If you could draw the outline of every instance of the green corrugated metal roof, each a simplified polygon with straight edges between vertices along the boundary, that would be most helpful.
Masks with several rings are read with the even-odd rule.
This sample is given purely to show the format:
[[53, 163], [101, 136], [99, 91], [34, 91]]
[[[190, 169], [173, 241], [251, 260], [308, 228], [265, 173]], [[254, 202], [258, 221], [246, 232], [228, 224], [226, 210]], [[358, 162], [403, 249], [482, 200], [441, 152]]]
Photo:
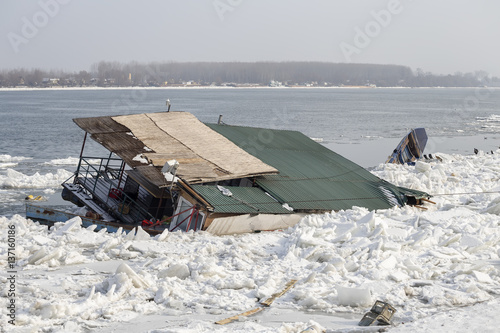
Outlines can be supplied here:
[[227, 189], [232, 192], [232, 196], [223, 195], [221, 191], [214, 185], [191, 185], [191, 187], [214, 207], [214, 212], [219, 213], [240, 213], [244, 214], [253, 213], [265, 213], [272, 214], [289, 213], [291, 212], [282, 207], [282, 204], [278, 202], [265, 193], [263, 190], [257, 187], [245, 187], [223, 186]]
[[[355, 163], [330, 150], [299, 132], [286, 130], [276, 130], [224, 125], [206, 124], [211, 128], [236, 144], [246, 151], [279, 170], [279, 174], [256, 177], [257, 184], [281, 202], [287, 203], [296, 210], [333, 210], [348, 209], [354, 206], [360, 206], [372, 209], [382, 209], [404, 204], [404, 193], [408, 193], [408, 189], [399, 188], [379, 178]], [[411, 191], [412, 195], [426, 196], [425, 192]]]

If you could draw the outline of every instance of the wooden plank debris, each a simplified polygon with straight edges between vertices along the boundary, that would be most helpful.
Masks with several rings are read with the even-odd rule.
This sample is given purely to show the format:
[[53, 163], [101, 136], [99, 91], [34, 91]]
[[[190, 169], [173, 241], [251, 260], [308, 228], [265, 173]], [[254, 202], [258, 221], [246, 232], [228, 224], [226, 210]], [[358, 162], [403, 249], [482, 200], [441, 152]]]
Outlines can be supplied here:
[[279, 292], [272, 295], [271, 297], [260, 303], [261, 304], [268, 307], [269, 306], [273, 303], [275, 299], [282, 296], [283, 295], [294, 286], [297, 281], [298, 280], [292, 280], [288, 282], [283, 290]]
[[276, 298], [280, 297], [288, 291], [296, 284], [297, 280], [290, 280], [286, 285], [284, 289], [279, 292], [275, 293], [270, 297], [264, 301], [259, 303], [265, 307], [258, 307], [242, 313], [236, 315], [216, 322], [215, 323], [220, 325], [224, 325], [240, 319], [240, 318], [245, 317], [252, 315], [261, 311], [266, 307], [268, 307], [274, 302]]
[[242, 313], [216, 322], [216, 324], [223, 325], [230, 323], [234, 321], [239, 320], [240, 317], [244, 317], [252, 315], [259, 312], [263, 310], [265, 308], [259, 307]]

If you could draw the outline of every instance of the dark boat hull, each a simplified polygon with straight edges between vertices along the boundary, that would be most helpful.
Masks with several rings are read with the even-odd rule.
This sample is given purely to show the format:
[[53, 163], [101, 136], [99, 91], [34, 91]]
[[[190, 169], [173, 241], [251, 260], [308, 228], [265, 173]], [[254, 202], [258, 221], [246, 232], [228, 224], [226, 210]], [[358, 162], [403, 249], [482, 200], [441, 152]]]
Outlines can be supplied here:
[[389, 157], [385, 163], [406, 164], [413, 164], [422, 157], [427, 141], [427, 136], [426, 132], [424, 128], [417, 128], [411, 130], [401, 141], [393, 152]]

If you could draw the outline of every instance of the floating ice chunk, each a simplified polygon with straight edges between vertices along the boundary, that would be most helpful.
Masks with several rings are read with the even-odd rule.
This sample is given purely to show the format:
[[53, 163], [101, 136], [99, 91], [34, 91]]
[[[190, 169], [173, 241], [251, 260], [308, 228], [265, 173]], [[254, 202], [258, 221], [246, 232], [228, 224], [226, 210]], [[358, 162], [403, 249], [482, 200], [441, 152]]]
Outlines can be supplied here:
[[410, 237], [414, 240], [413, 247], [418, 247], [424, 244], [425, 244], [429, 243], [432, 239], [430, 232], [426, 231], [421, 231], [419, 232], [414, 234]]
[[31, 159], [31, 157], [24, 157], [18, 156], [20, 157], [14, 156], [14, 157], [10, 155], [2, 154], [0, 154], [0, 162], [7, 162], [18, 161], [22, 161], [27, 159]]
[[478, 281], [478, 282], [485, 283], [494, 283], [494, 282], [489, 275], [478, 271], [472, 271], [473, 275], [475, 276]]
[[360, 225], [367, 224], [372, 228], [376, 227], [375, 226], [375, 213], [373, 210], [366, 215], [360, 219], [358, 220], [357, 224]]
[[92, 286], [91, 291], [90, 289], [89, 297], [88, 295], [87, 300], [92, 300], [93, 296], [94, 298], [95, 292], [95, 286]]
[[390, 241], [388, 241], [383, 243], [382, 247], [384, 251], [391, 251], [398, 252], [400, 251], [402, 246], [400, 245], [402, 244]]
[[146, 232], [143, 230], [141, 226], [138, 226], [137, 228], [137, 232], [136, 232], [134, 240], [150, 240], [150, 235]]
[[82, 263], [84, 263], [88, 261], [86, 257], [77, 252], [75, 252], [74, 251], [66, 254], [65, 258], [64, 256], [63, 264], [66, 265], [72, 265]]
[[79, 158], [67, 157], [69, 158], [61, 159], [56, 159], [43, 163], [46, 165], [70, 165], [77, 166], [79, 162]]
[[108, 291], [106, 295], [108, 298], [112, 298], [114, 294], [116, 288], [116, 284], [112, 284]]
[[[486, 213], [494, 214], [496, 215], [500, 215], [500, 197], [498, 197], [493, 200], [493, 202], [492, 200], [485, 210]], [[498, 189], [495, 189], [491, 191], [495, 191]]]
[[431, 165], [428, 163], [420, 161], [417, 161], [415, 164], [415, 170], [419, 172], [424, 173], [430, 170], [431, 169]]
[[403, 263], [406, 268], [411, 271], [423, 272], [423, 269], [419, 266], [418, 266], [414, 263], [413, 262], [410, 258], [406, 258], [408, 259], [404, 260], [404, 263]]
[[169, 232], [168, 229], [166, 229], [159, 235], [155, 236], [155, 238], [158, 242], [162, 242], [162, 241], [166, 240]]
[[233, 289], [235, 290], [247, 288], [248, 289], [254, 289], [256, 286], [254, 280], [250, 278], [244, 278], [241, 276], [230, 276], [223, 279], [219, 279], [214, 283], [214, 287], [221, 290], [224, 289]]
[[398, 262], [396, 258], [394, 256], [390, 256], [390, 257], [381, 262], [378, 266], [378, 267], [383, 269], [390, 270], [394, 269]]
[[106, 251], [110, 249], [114, 248], [119, 245], [120, 241], [119, 240], [115, 238], [110, 238], [112, 239], [109, 239], [103, 243], [102, 244], [99, 248], [99, 250], [104, 251]]
[[116, 274], [123, 273], [124, 273], [132, 280], [133, 284], [136, 288], [144, 288], [149, 287], [149, 283], [146, 281], [141, 277], [125, 263], [123, 263], [116, 269]]
[[400, 271], [398, 271], [391, 273], [389, 276], [391, 279], [397, 282], [405, 281], [409, 279], [409, 276], [406, 274]]
[[134, 240], [136, 232], [136, 228], [135, 228], [131, 230], [130, 230], [124, 238], [126, 240]]
[[166, 269], [158, 273], [158, 277], [160, 278], [171, 277], [176, 277], [182, 280], [183, 280], [190, 276], [190, 271], [187, 265], [183, 264], [175, 264], [170, 266]]
[[69, 233], [77, 229], [81, 229], [82, 222], [81, 218], [77, 216], [69, 220], [64, 223], [63, 227], [60, 228], [56, 230], [55, 234], [60, 236], [66, 233]]
[[306, 308], [315, 309], [323, 309], [328, 307], [328, 303], [323, 300], [318, 298], [311, 294], [307, 294], [299, 303], [299, 305]]
[[33, 264], [37, 262], [39, 260], [47, 255], [47, 250], [46, 252], [45, 248], [42, 248], [35, 253], [29, 258], [28, 259], [28, 264]]
[[59, 187], [61, 183], [73, 175], [68, 170], [59, 169], [56, 174], [49, 173], [42, 175], [37, 172], [31, 176], [26, 175], [22, 173], [12, 169], [7, 169], [6, 176], [0, 175], [0, 187], [9, 188], [38, 188], [55, 187]]
[[[62, 257], [64, 252], [63, 248], [59, 248], [54, 251], [37, 260], [35, 263], [35, 264], [39, 264], [47, 262], [53, 259], [57, 260]], [[57, 266], [57, 263], [56, 264]]]
[[323, 327], [318, 323], [312, 320], [311, 320], [306, 324], [308, 325], [306, 329], [302, 330], [301, 333], [319, 333], [326, 332], [326, 329]]
[[50, 243], [54, 243], [54, 240], [48, 238], [42, 235], [34, 235], [32, 238], [36, 243], [43, 246], [44, 245], [46, 245]]
[[372, 299], [371, 294], [369, 289], [355, 288], [350, 288], [339, 286], [336, 287], [338, 294], [338, 301], [340, 305], [349, 306], [368, 306], [372, 303]]
[[71, 311], [67, 304], [61, 303], [47, 303], [42, 306], [40, 313], [42, 318], [46, 319], [61, 318], [67, 317], [71, 315]]
[[483, 242], [477, 238], [469, 235], [464, 235], [461, 240], [460, 243], [460, 245], [465, 247], [470, 248], [478, 246], [483, 245]]
[[455, 234], [457, 235], [453, 235], [439, 244], [439, 246], [446, 247], [444, 246], [449, 246], [451, 244], [456, 242], [460, 240], [462, 236], [459, 234]]
[[0, 168], [12, 168], [17, 166], [19, 164], [17, 163], [0, 163]]
[[347, 261], [344, 266], [347, 271], [350, 272], [354, 272], [358, 270], [360, 266], [356, 262], [352, 261]]
[[304, 281], [303, 283], [309, 283], [313, 281], [314, 281], [315, 277], [316, 279], [317, 273], [318, 272], [312, 272]]

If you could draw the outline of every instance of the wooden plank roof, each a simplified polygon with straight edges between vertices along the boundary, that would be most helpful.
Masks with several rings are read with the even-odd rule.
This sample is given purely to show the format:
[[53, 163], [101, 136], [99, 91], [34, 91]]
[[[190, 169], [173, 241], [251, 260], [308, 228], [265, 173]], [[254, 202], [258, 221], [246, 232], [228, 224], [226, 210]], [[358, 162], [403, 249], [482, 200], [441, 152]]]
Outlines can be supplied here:
[[162, 112], [158, 113], [139, 114], [109, 117], [78, 118], [74, 120], [77, 125], [90, 134], [92, 138], [109, 150], [123, 159], [128, 165], [139, 170], [148, 165], [153, 166], [158, 173], [151, 173], [150, 167], [144, 176], [155, 185], [161, 187], [167, 185], [160, 170], [168, 160], [176, 159], [179, 163], [177, 176], [191, 184], [249, 177], [260, 175], [277, 173], [278, 171], [245, 151], [229, 140], [200, 122], [195, 116], [186, 112]]

